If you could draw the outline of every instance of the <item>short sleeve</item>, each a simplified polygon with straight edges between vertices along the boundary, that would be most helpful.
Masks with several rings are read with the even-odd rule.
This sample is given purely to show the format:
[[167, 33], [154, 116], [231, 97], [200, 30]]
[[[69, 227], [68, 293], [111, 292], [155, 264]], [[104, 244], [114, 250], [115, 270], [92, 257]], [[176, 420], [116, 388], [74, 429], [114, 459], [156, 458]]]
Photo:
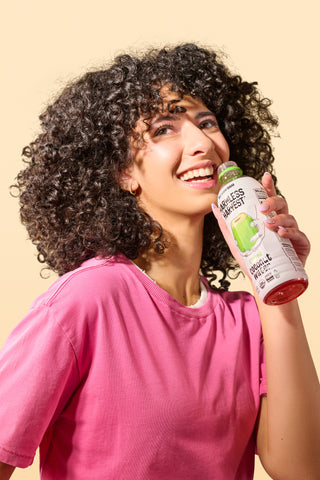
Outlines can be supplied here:
[[53, 316], [50, 307], [44, 305], [31, 309], [27, 315], [10, 334], [0, 354], [0, 461], [22, 468], [29, 466], [33, 461], [35, 453], [45, 433], [53, 423], [68, 401], [79, 381], [79, 376], [75, 354], [71, 344], [64, 332]]

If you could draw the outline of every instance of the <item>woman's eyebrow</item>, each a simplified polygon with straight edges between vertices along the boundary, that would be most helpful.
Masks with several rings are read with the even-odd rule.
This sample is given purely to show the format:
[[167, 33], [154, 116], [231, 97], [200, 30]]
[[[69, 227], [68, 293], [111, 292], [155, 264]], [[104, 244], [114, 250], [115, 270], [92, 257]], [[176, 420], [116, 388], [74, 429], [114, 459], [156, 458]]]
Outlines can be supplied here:
[[[167, 121], [176, 121], [181, 120], [180, 116], [176, 114], [168, 114], [166, 115], [161, 115], [157, 117], [152, 121], [151, 122], [150, 126], [155, 126], [160, 123]], [[214, 113], [208, 110], [207, 111], [203, 111], [196, 114], [195, 118], [198, 119], [210, 116], [215, 118], [215, 117]]]
[[208, 110], [208, 111], [199, 112], [196, 116], [195, 118], [198, 119], [205, 117], [211, 116], [215, 118], [216, 118], [213, 112], [212, 112]]
[[167, 115], [163, 115], [156, 117], [152, 122], [151, 120], [151, 125], [153, 126], [164, 121], [172, 121], [179, 120], [182, 118], [175, 114], [169, 114]]

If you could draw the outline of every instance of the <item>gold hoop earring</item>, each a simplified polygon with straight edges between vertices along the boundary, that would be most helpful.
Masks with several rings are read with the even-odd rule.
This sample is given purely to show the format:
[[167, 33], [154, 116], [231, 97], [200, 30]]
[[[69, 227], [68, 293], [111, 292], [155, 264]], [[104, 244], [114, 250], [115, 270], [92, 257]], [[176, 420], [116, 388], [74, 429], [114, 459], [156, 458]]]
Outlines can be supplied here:
[[132, 188], [132, 184], [130, 184], [130, 186], [129, 191], [131, 195], [136, 196], [137, 192], [137, 189], [133, 191]]

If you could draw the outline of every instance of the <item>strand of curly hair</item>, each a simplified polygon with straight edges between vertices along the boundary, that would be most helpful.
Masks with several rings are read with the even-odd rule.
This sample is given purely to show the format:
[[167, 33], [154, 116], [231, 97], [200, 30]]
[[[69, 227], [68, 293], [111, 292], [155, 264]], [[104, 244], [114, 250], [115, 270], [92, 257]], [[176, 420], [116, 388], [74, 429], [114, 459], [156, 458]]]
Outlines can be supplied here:
[[[132, 260], [151, 247], [160, 254], [166, 249], [166, 243], [161, 226], [139, 208], [136, 199], [127, 192], [122, 191], [118, 182], [119, 174], [131, 163], [130, 140], [139, 117], [150, 118], [162, 108], [161, 86], [168, 85], [182, 97], [187, 94], [199, 98], [216, 115], [220, 128], [230, 146], [230, 160], [235, 160], [246, 174], [260, 179], [265, 171], [270, 172], [275, 180], [270, 134], [277, 125], [277, 120], [270, 112], [270, 100], [262, 97], [257, 88], [256, 82], [248, 83], [238, 75], [232, 75], [214, 51], [192, 44], [185, 44], [174, 47], [148, 51], [140, 57], [120, 55], [109, 68], [90, 72], [66, 87], [59, 96], [40, 116], [42, 131], [35, 140], [23, 149], [23, 157], [28, 166], [18, 174], [15, 186], [19, 189], [20, 217], [38, 251], [38, 260], [60, 275], [79, 267], [83, 261], [95, 256], [107, 257], [121, 252]], [[227, 289], [229, 285], [227, 277], [237, 267], [212, 214], [205, 217], [201, 270], [213, 288], [219, 271], [221, 275], [220, 288]]]

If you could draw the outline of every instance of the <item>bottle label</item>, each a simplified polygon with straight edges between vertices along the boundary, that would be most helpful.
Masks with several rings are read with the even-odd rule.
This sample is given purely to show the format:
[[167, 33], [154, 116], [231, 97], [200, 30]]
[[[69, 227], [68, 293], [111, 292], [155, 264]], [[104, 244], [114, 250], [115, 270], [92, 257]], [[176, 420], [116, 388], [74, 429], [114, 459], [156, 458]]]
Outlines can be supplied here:
[[281, 237], [275, 232], [268, 230], [265, 226], [266, 216], [259, 211], [260, 204], [267, 198], [267, 194], [263, 187], [255, 179], [248, 177], [241, 177], [223, 186], [218, 196], [218, 204], [223, 216], [239, 250], [256, 289], [262, 300], [275, 288], [281, 284], [291, 280], [300, 279], [307, 280], [307, 276], [301, 263], [290, 241]]

